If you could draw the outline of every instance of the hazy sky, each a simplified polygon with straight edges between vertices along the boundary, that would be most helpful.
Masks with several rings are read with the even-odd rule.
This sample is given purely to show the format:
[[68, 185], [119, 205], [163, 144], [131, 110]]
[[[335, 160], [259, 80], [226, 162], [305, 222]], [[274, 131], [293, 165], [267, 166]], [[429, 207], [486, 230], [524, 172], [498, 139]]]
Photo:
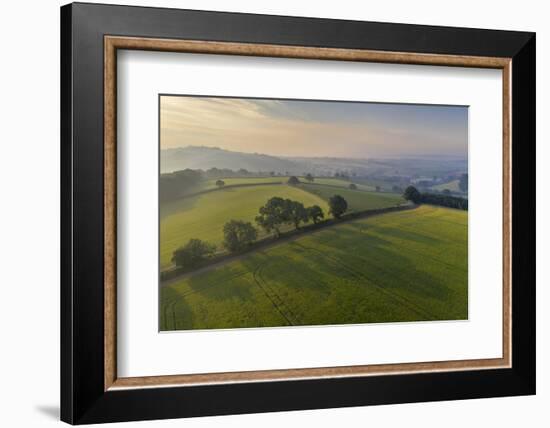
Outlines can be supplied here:
[[427, 156], [467, 156], [468, 126], [468, 111], [466, 107], [365, 103], [252, 99], [205, 97], [161, 96], [161, 148], [185, 147], [190, 145], [215, 147], [235, 151], [283, 156], [340, 157]]

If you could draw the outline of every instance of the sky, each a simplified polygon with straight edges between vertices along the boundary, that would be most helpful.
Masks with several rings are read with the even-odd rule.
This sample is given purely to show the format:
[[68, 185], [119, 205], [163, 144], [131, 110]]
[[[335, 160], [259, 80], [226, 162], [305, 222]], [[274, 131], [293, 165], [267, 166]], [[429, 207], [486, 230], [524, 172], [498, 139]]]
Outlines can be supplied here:
[[467, 157], [468, 133], [468, 108], [463, 106], [449, 106], [348, 102], [206, 97], [162, 95], [160, 103], [161, 149], [190, 146], [218, 147], [226, 150], [284, 156], [364, 158], [375, 157], [449, 156]]

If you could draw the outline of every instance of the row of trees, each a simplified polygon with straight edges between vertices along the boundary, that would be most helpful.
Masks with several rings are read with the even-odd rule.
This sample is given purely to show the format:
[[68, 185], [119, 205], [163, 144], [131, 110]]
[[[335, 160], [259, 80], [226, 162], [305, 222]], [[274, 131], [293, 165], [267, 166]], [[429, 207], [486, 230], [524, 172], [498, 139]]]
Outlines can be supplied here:
[[[275, 172], [251, 172], [245, 169], [240, 169], [236, 171], [229, 169], [210, 168], [209, 170], [191, 169], [178, 170], [174, 172], [161, 174], [159, 182], [160, 202], [168, 202], [179, 198], [195, 186], [200, 182], [207, 179], [216, 179], [215, 185], [220, 188], [225, 185], [223, 178], [263, 175], [264, 176], [270, 175], [275, 176]], [[306, 181], [313, 181], [313, 177], [310, 173], [305, 176]], [[277, 175], [281, 175], [279, 172]]]
[[403, 197], [407, 200], [411, 201], [416, 204], [423, 203], [442, 206], [464, 210], [468, 210], [468, 199], [465, 198], [452, 196], [447, 194], [420, 193], [414, 186], [408, 186], [405, 191]]
[[[290, 185], [296, 185], [300, 184], [300, 180], [295, 176], [290, 176], [287, 182]], [[218, 179], [215, 183], [218, 188], [224, 187], [225, 183], [222, 179]], [[310, 174], [309, 173], [304, 176], [304, 177], [307, 181], [312, 182], [314, 181], [314, 177]]]
[[317, 205], [306, 207], [300, 202], [289, 199], [285, 199], [278, 197], [273, 197], [268, 200], [264, 206], [260, 207], [259, 214], [255, 219], [256, 223], [268, 233], [274, 232], [279, 237], [281, 228], [286, 224], [292, 224], [297, 230], [301, 223], [308, 223], [311, 219], [316, 225], [324, 216], [324, 211]]
[[[259, 214], [255, 219], [255, 223], [269, 234], [275, 232], [277, 237], [281, 237], [281, 228], [286, 225], [293, 225], [295, 229], [299, 229], [300, 225], [311, 221], [317, 225], [325, 216], [321, 207], [317, 205], [306, 207], [300, 202], [289, 199], [285, 199], [278, 197], [272, 197], [259, 210]], [[239, 252], [244, 250], [257, 240], [258, 230], [249, 222], [232, 219], [225, 223], [223, 230], [223, 246], [231, 253]], [[177, 267], [185, 269], [196, 268], [215, 253], [216, 246], [199, 239], [190, 239], [186, 245], [177, 249], [173, 254], [172, 261]], [[339, 195], [335, 195], [329, 199], [330, 214], [335, 218], [340, 218], [346, 211], [348, 207], [347, 201]]]
[[167, 202], [179, 198], [182, 193], [182, 189], [190, 188], [198, 184], [203, 178], [202, 172], [196, 170], [187, 169], [161, 175], [159, 182], [159, 197], [161, 202]]
[[[262, 172], [252, 173], [244, 169], [236, 171], [225, 169], [212, 168], [205, 171], [188, 169], [167, 173], [161, 174], [159, 186], [160, 198], [160, 202], [168, 202], [180, 198], [188, 192], [201, 181], [207, 179], [216, 179], [215, 184], [218, 188], [223, 188], [226, 184], [223, 178], [228, 177], [238, 177], [250, 175], [266, 175]], [[286, 182], [290, 185], [296, 185], [300, 184], [300, 179], [296, 176], [290, 176]], [[310, 173], [305, 173], [303, 179], [307, 182], [315, 182], [315, 177]], [[343, 174], [338, 173], [333, 176], [341, 178], [348, 179], [350, 178]], [[357, 189], [357, 185], [353, 183], [349, 183], [349, 189]], [[379, 186], [375, 186], [377, 191], [381, 190]], [[274, 171], [269, 174], [274, 177]]]

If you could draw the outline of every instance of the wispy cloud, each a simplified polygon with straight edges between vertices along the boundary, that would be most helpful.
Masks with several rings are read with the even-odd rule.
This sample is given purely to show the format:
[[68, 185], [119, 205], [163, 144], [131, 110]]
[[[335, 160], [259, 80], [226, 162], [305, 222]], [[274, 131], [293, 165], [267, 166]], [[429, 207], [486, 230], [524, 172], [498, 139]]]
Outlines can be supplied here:
[[192, 145], [215, 146], [230, 150], [292, 156], [337, 156], [341, 157], [428, 154], [433, 155], [467, 155], [467, 109], [462, 107], [428, 106], [362, 103], [322, 102], [203, 97], [162, 96], [161, 101], [161, 146], [165, 148]]

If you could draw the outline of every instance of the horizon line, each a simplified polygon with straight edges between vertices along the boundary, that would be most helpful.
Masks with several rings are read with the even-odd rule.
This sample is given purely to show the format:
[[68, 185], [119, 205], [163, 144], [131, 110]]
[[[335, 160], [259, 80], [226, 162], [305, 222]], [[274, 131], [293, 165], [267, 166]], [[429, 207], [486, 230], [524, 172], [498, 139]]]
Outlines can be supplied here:
[[250, 152], [231, 150], [226, 149], [216, 146], [192, 145], [188, 145], [184, 146], [170, 147], [165, 148], [159, 147], [160, 151], [178, 150], [183, 149], [192, 148], [216, 150], [233, 153], [240, 153], [245, 154], [267, 156], [275, 158], [306, 159], [339, 159], [366, 160], [389, 159], [400, 159], [404, 158], [413, 159], [425, 159], [426, 157], [445, 158], [455, 158], [468, 160], [468, 156], [454, 154], [407, 154], [390, 156], [392, 155], [372, 157], [355, 157], [351, 156], [347, 157], [339, 156], [304, 156], [282, 155], [277, 155], [258, 152], [256, 151]]

